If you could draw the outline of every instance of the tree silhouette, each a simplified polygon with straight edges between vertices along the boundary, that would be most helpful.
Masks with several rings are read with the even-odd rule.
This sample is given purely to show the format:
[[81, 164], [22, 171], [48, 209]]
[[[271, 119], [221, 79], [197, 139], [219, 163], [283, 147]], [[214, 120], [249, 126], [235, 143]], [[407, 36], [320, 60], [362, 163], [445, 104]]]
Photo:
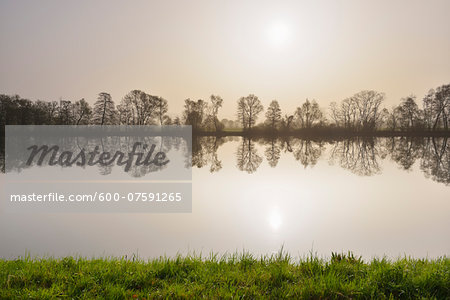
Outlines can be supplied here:
[[85, 125], [89, 124], [92, 113], [92, 110], [90, 106], [85, 100], [84, 98], [74, 103], [73, 107], [74, 123], [76, 125]]
[[263, 111], [263, 107], [260, 101], [257, 96], [251, 94], [246, 97], [241, 97], [238, 101], [238, 110], [237, 112], [238, 118], [242, 125], [244, 129], [250, 130], [255, 124], [259, 114]]
[[415, 101], [415, 96], [409, 96], [408, 98], [403, 98], [401, 103], [397, 109], [396, 107], [397, 113], [399, 116], [399, 124], [403, 130], [410, 130], [415, 128], [419, 125], [421, 116], [421, 112], [417, 105]]
[[239, 99], [237, 105], [238, 105], [237, 109], [237, 113], [238, 123], [239, 121], [241, 125], [244, 130], [246, 130], [248, 125], [246, 107], [245, 100], [243, 97]]
[[[149, 95], [140, 90], [134, 90], [125, 95], [116, 109], [110, 95], [104, 92], [100, 93], [92, 109], [85, 99], [74, 102], [68, 100], [52, 101], [33, 101], [16, 96], [0, 95], [0, 130], [4, 131], [4, 125], [84, 125], [88, 124], [103, 125], [113, 125], [117, 124], [134, 125], [172, 124], [177, 125], [181, 124], [192, 125], [194, 132], [221, 132], [224, 127], [238, 131], [249, 131], [256, 125], [257, 117], [264, 110], [260, 100], [253, 94], [240, 98], [237, 103], [237, 121], [223, 119], [222, 123], [218, 118], [218, 112], [224, 102], [220, 96], [212, 95], [210, 104], [202, 100], [194, 101], [186, 98], [182, 116], [173, 118], [168, 115], [168, 101], [161, 97]], [[314, 128], [313, 133], [338, 134], [342, 133], [361, 134], [365, 135], [376, 131], [380, 132], [385, 130], [405, 132], [409, 135], [441, 135], [448, 131], [448, 120], [450, 113], [450, 83], [431, 90], [423, 99], [423, 109], [419, 108], [413, 95], [402, 99], [400, 104], [389, 111], [381, 106], [384, 99], [384, 93], [368, 90], [360, 92], [339, 102], [331, 102], [329, 109], [330, 124], [316, 101], [307, 99], [293, 114], [284, 114], [283, 118], [279, 104], [275, 99], [271, 102], [266, 112], [264, 126], [274, 133], [275, 129], [279, 129], [278, 134], [283, 135], [290, 133], [301, 135], [302, 131], [295, 131], [297, 125], [301, 128]], [[264, 134], [264, 130], [255, 130], [250, 134]], [[441, 133], [428, 133], [432, 129]]]
[[274, 100], [270, 103], [265, 115], [266, 116], [266, 120], [265, 122], [272, 130], [276, 130], [280, 124], [282, 116], [280, 107], [278, 101]]
[[[58, 124], [57, 119], [59, 112], [59, 107], [58, 102], [54, 101], [50, 102], [38, 100], [35, 102], [34, 109], [34, 122], [32, 122], [36, 125], [52, 125], [56, 123]], [[93, 112], [89, 105], [89, 109]]]
[[65, 100], [60, 100], [59, 103], [60, 103], [59, 108], [59, 113], [58, 115], [59, 119], [58, 124], [65, 125], [72, 125], [74, 121], [72, 105], [71, 101]]
[[114, 103], [110, 94], [103, 92], [99, 94], [99, 95], [94, 105], [93, 116], [93, 124], [100, 125], [114, 125], [116, 122], [116, 111]]
[[357, 107], [354, 98], [346, 98], [338, 105], [335, 101], [330, 104], [331, 115], [337, 127], [341, 127], [347, 129], [355, 129], [357, 122]]
[[222, 106], [223, 100], [220, 96], [216, 95], [211, 95], [210, 98], [210, 102], [211, 102], [208, 108], [208, 115], [206, 121], [206, 127], [209, 129], [213, 129], [217, 132], [223, 131], [222, 130], [224, 126], [218, 119], [218, 111]]
[[[118, 108], [120, 117], [120, 123], [127, 125], [148, 125], [155, 124], [154, 120], [157, 115], [158, 108], [161, 108], [164, 112], [164, 101], [155, 96], [152, 96], [140, 90], [133, 90], [125, 95], [122, 100]], [[161, 103], [160, 107], [156, 106]]]
[[193, 101], [189, 99], [186, 99], [185, 102], [183, 114], [184, 125], [191, 125], [194, 132], [195, 131], [200, 130], [202, 127], [204, 119], [205, 113], [205, 111], [207, 107], [207, 103], [200, 99], [196, 101]]
[[379, 123], [381, 115], [381, 111], [380, 106], [384, 98], [384, 94], [374, 91], [363, 91], [354, 95], [353, 97], [356, 104], [359, 118], [359, 128], [366, 130], [374, 130]]
[[169, 117], [166, 115], [168, 111], [168, 101], [161, 97], [155, 96], [153, 97], [156, 108], [155, 113], [156, 117], [159, 119], [160, 125], [164, 125], [164, 121], [166, 121], [165, 124], [169, 123], [170, 124], [172, 122], [167, 122]]
[[361, 130], [374, 130], [382, 125], [383, 117], [381, 106], [384, 99], [384, 94], [374, 91], [361, 91], [353, 96], [342, 101], [340, 105], [339, 105], [334, 102], [330, 104], [331, 116], [335, 122], [336, 126], [348, 129]]
[[309, 101], [307, 98], [306, 100], [302, 105], [302, 106], [297, 108], [296, 110], [295, 117], [296, 117], [301, 128], [310, 128], [317, 123], [322, 120], [323, 116], [323, 115], [319, 107], [319, 106], [315, 100]]
[[211, 114], [213, 117], [214, 122], [215, 130], [218, 131], [222, 129], [220, 125], [219, 127], [220, 122], [217, 117], [219, 108], [222, 107], [223, 100], [220, 96], [216, 95], [211, 95], [210, 99], [211, 103]]
[[450, 84], [438, 87], [436, 90], [430, 90], [428, 94], [424, 97], [424, 102], [425, 120], [428, 122], [427, 127], [435, 130], [439, 128], [443, 128], [448, 131], [448, 118], [450, 114]]
[[390, 113], [389, 111], [388, 114], [386, 121], [386, 125], [388, 129], [392, 131], [396, 131], [400, 126], [400, 124], [402, 117], [402, 113], [400, 108], [398, 107], [393, 107]]

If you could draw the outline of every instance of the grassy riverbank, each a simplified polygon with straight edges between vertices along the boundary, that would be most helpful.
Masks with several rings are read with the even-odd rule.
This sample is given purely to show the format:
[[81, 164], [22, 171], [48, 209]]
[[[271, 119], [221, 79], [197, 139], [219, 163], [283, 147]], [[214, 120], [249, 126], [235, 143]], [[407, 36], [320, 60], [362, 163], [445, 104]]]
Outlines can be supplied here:
[[295, 263], [288, 255], [280, 254], [272, 257], [256, 258], [247, 254], [223, 257], [213, 256], [207, 258], [189, 257], [165, 258], [147, 261], [132, 259], [89, 259], [68, 257], [60, 259], [39, 259], [23, 258], [15, 260], [0, 260], [0, 299], [32, 298], [37, 299], [71, 298], [140, 299], [175, 297], [238, 298], [270, 297], [275, 298], [285, 297], [304, 298], [374, 298], [381, 299], [390, 297], [407, 299], [416, 298], [428, 298], [445, 299], [450, 297], [450, 259], [445, 257], [436, 260], [422, 259], [401, 259], [395, 260], [375, 259], [367, 263], [351, 255], [333, 255], [330, 260], [323, 260], [316, 257], [309, 257]]

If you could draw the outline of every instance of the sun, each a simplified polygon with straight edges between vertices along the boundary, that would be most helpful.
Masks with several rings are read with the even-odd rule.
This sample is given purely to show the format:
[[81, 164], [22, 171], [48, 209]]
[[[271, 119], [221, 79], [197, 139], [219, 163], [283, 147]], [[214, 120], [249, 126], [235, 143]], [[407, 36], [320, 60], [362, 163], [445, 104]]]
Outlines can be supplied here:
[[272, 230], [277, 231], [280, 227], [282, 224], [282, 218], [278, 210], [276, 209], [275, 209], [271, 211], [269, 216], [268, 219], [269, 224], [272, 229]]
[[290, 42], [292, 38], [292, 31], [290, 27], [287, 23], [288, 22], [280, 21], [276, 21], [271, 23], [270, 23], [267, 29], [267, 37], [270, 44], [274, 46], [279, 47], [284, 46]]

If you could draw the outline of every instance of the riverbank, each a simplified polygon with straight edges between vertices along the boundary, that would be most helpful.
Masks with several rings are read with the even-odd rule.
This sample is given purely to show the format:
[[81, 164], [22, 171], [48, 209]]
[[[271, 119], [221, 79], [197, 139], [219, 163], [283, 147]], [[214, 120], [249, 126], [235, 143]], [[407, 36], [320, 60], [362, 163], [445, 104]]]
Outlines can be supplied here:
[[444, 299], [450, 297], [450, 259], [445, 257], [437, 259], [413, 259], [405, 258], [394, 260], [376, 259], [366, 262], [352, 255], [333, 255], [331, 259], [326, 260], [311, 256], [294, 262], [289, 255], [281, 254], [257, 259], [248, 253], [223, 257], [213, 255], [206, 258], [190, 257], [163, 258], [146, 261], [134, 258], [122, 258], [90, 259], [69, 257], [58, 259], [47, 258], [43, 259], [20, 258], [16, 260], [0, 260], [0, 299], [21, 298], [36, 299], [71, 298], [140, 299], [175, 297], [180, 298], [204, 297], [209, 298], [241, 298], [268, 297], [277, 298], [290, 297], [307, 299], [312, 298], [374, 298], [381, 299], [390, 297], [407, 299], [416, 298], [429, 298]]
[[367, 131], [359, 131], [336, 128], [325, 128], [298, 129], [288, 130], [268, 130], [261, 128], [255, 128], [251, 130], [244, 131], [241, 129], [227, 129], [218, 132], [212, 131], [193, 131], [192, 136], [210, 136], [225, 137], [229, 136], [256, 137], [266, 137], [270, 138], [285, 137], [310, 138], [314, 138], [333, 139], [361, 137], [364, 138], [387, 137], [450, 137], [450, 130], [438, 130], [434, 131], [426, 130], [396, 131], [385, 130]]

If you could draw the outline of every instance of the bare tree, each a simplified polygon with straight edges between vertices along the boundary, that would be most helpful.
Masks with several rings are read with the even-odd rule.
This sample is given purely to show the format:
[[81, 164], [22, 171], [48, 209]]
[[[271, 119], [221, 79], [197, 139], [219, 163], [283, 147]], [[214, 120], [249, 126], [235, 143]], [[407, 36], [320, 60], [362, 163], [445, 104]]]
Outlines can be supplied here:
[[342, 127], [346, 129], [363, 130], [373, 130], [382, 124], [382, 120], [384, 115], [381, 106], [381, 104], [384, 99], [384, 94], [374, 91], [361, 91], [350, 98], [344, 99], [340, 105], [333, 103], [330, 106], [331, 114], [333, 119], [338, 127]]
[[119, 110], [121, 119], [121, 123], [125, 121], [127, 125], [147, 125], [154, 124], [154, 119], [157, 114], [157, 105], [158, 97], [149, 95], [144, 92], [140, 90], [133, 90], [126, 95], [125, 95], [121, 102]]
[[58, 109], [59, 115], [58, 113], [59, 120], [59, 124], [64, 125], [69, 125], [73, 124], [74, 119], [73, 116], [73, 107], [71, 101], [61, 99], [59, 102], [59, 111]]
[[89, 103], [86, 102], [84, 98], [80, 100], [75, 102], [73, 106], [74, 124], [77, 125], [85, 125], [89, 124], [90, 119], [92, 112], [92, 110], [89, 104]]
[[333, 102], [330, 104], [331, 116], [337, 127], [341, 127], [347, 129], [355, 129], [357, 122], [357, 108], [355, 100], [352, 98], [348, 98], [343, 100], [340, 104]]
[[374, 91], [361, 91], [352, 97], [356, 105], [358, 114], [358, 125], [359, 129], [368, 130], [374, 130], [378, 123], [381, 116], [381, 110], [380, 106], [385, 97], [383, 93], [381, 93]]
[[429, 122], [428, 127], [434, 130], [438, 129], [440, 127], [448, 131], [448, 119], [450, 112], [450, 84], [438, 87], [436, 90], [430, 90], [428, 94], [425, 96], [424, 101], [425, 120]]
[[59, 105], [58, 107], [58, 102], [54, 101], [50, 102], [38, 100], [35, 102], [34, 109], [34, 124], [39, 125], [50, 125], [55, 123], [58, 115]]
[[321, 119], [322, 121], [323, 115], [319, 107], [319, 106], [315, 100], [309, 101], [307, 98], [306, 100], [302, 105], [302, 106], [297, 108], [295, 115], [298, 121], [301, 128], [310, 128], [317, 124], [318, 123], [319, 123]]
[[244, 96], [243, 98], [242, 96], [238, 101], [237, 115], [238, 121], [242, 126], [242, 127], [245, 131], [247, 128], [248, 123], [247, 118], [247, 109]]
[[330, 103], [330, 108], [329, 108], [331, 113], [331, 117], [334, 122], [335, 126], [338, 127], [341, 125], [341, 121], [342, 117], [341, 117], [339, 108], [337, 103], [333, 101], [333, 102]]
[[389, 130], [396, 131], [400, 126], [401, 112], [399, 107], [394, 107], [388, 114], [386, 122], [387, 127]]
[[133, 113], [129, 106], [123, 103], [124, 104], [120, 104], [117, 106], [117, 110], [118, 120], [119, 124], [129, 125], [132, 124], [133, 117]]
[[164, 120], [167, 119], [168, 116], [166, 115], [168, 111], [168, 101], [165, 99], [161, 97], [157, 97], [155, 96], [154, 98], [156, 109], [155, 113], [160, 122], [160, 125], [163, 125]]
[[239, 121], [243, 124], [243, 129], [251, 129], [255, 124], [259, 114], [263, 111], [263, 107], [260, 101], [257, 96], [251, 94], [246, 97], [241, 97], [238, 101], [238, 117]]
[[416, 127], [420, 121], [421, 112], [417, 105], [415, 101], [415, 96], [408, 96], [410, 97], [403, 98], [401, 103], [397, 109], [400, 117], [399, 122], [403, 130], [408, 130], [412, 129]]
[[114, 125], [116, 122], [116, 111], [114, 103], [110, 94], [103, 92], [99, 94], [99, 95], [97, 100], [94, 105], [93, 116], [93, 123], [99, 125]]
[[183, 114], [183, 120], [185, 125], [191, 125], [193, 130], [200, 130], [202, 127], [207, 106], [206, 102], [200, 99], [196, 101], [191, 100], [186, 98], [185, 102]]
[[210, 102], [211, 102], [209, 106], [208, 113], [207, 122], [209, 127], [214, 127], [215, 132], [218, 132], [222, 130], [224, 126], [223, 125], [219, 120], [217, 116], [218, 116], [218, 111], [222, 106], [223, 100], [220, 96], [216, 95], [211, 95], [210, 98]]
[[281, 110], [279, 104], [277, 100], [273, 100], [270, 104], [267, 110], [265, 115], [266, 117], [266, 121], [265, 123], [273, 130], [277, 129], [281, 121], [282, 116], [281, 114]]

